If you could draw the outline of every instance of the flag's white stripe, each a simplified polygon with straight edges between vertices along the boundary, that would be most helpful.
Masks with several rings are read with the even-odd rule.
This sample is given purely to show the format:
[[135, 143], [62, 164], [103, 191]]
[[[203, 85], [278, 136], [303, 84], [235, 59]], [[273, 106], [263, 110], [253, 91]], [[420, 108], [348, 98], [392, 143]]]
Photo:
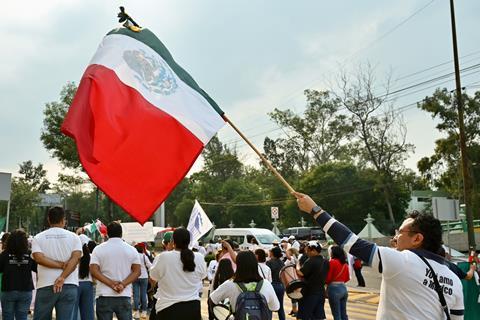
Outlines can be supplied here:
[[[203, 96], [183, 82], [173, 71], [163, 59], [152, 49], [143, 43], [126, 35], [115, 34], [106, 36], [103, 40], [90, 63], [104, 66], [114, 71], [121, 81], [125, 84], [135, 89], [149, 102], [163, 111], [169, 114], [176, 119], [199, 139], [205, 145], [225, 123], [221, 117]], [[169, 95], [164, 95], [153, 92], [144, 86], [138, 76], [128, 65], [123, 57], [123, 53], [128, 50], [141, 50], [145, 52], [147, 56], [154, 57], [162, 62], [163, 66], [169, 69], [177, 82], [178, 87], [174, 93]]]

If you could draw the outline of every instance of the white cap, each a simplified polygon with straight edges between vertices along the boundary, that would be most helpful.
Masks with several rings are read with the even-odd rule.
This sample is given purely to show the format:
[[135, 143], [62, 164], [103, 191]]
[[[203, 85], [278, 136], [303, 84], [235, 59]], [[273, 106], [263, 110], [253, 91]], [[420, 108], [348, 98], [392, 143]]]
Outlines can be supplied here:
[[287, 238], [290, 240], [295, 240], [295, 236], [293, 235], [291, 235]]
[[281, 240], [281, 242], [288, 242], [288, 238], [287, 237], [283, 237]]
[[322, 247], [321, 244], [317, 241], [315, 241], [311, 240], [313, 241], [308, 241], [307, 246], [309, 247], [313, 247], [317, 249], [320, 249], [321, 251]]

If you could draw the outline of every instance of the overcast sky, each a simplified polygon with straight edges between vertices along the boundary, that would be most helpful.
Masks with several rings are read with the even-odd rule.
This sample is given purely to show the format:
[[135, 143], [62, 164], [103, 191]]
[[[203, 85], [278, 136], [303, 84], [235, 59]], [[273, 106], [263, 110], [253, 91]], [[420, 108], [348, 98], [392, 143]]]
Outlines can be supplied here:
[[[267, 0], [248, 1], [202, 0], [103, 1], [99, 0], [60, 0], [26, 1], [17, 0], [3, 3], [0, 30], [2, 56], [0, 66], [0, 171], [17, 173], [19, 163], [28, 160], [43, 163], [49, 172], [49, 178], [53, 180], [61, 168], [43, 147], [40, 138], [45, 103], [57, 100], [62, 86], [69, 81], [79, 82], [82, 74], [103, 36], [118, 25], [116, 18], [119, 5], [124, 5], [131, 16], [142, 26], [147, 27], [161, 39], [177, 60], [217, 102], [226, 113], [260, 148], [266, 135], [275, 138], [284, 134], [266, 115], [276, 107], [302, 112], [305, 106], [303, 89], [328, 89], [342, 64], [348, 70], [368, 61], [376, 66], [379, 82], [388, 70], [392, 70], [395, 90], [452, 72], [453, 62], [441, 64], [452, 60], [451, 30], [448, 0], [412, 0], [382, 1], [362, 0], [328, 1], [289, 1]], [[465, 0], [456, 2], [457, 31], [461, 68], [480, 63], [479, 18], [480, 0]], [[421, 157], [432, 154], [435, 141], [439, 136], [429, 115], [413, 107], [401, 113], [408, 127], [408, 140], [417, 147], [406, 164], [413, 169]], [[237, 146], [243, 160], [248, 163], [259, 162], [229, 126], [225, 126], [220, 132], [220, 138], [231, 146]], [[423, 86], [407, 92], [396, 100], [395, 107], [409, 105], [432, 93], [434, 89]], [[480, 68], [463, 74], [462, 83], [471, 91], [480, 89]], [[453, 77], [443, 83], [437, 82], [433, 85], [454, 88]], [[434, 66], [438, 66], [427, 71], [416, 73]]]

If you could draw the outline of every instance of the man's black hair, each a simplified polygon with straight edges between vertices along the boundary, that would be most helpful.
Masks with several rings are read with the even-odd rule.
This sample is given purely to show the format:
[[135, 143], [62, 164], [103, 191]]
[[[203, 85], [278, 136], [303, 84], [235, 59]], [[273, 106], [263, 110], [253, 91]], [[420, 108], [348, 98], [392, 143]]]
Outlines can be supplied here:
[[58, 224], [62, 222], [62, 221], [65, 217], [65, 212], [63, 208], [61, 207], [56, 206], [49, 209], [48, 214], [48, 218], [49, 224]]
[[436, 254], [439, 254], [442, 247], [442, 229], [440, 221], [431, 215], [425, 213], [421, 213], [417, 211], [413, 211], [406, 217], [414, 220], [410, 227], [412, 231], [421, 233], [423, 237], [421, 248]]
[[111, 222], [107, 227], [107, 233], [109, 238], [116, 238], [114, 237], [121, 238], [122, 236], [122, 227], [120, 223], [113, 221], [115, 222]]

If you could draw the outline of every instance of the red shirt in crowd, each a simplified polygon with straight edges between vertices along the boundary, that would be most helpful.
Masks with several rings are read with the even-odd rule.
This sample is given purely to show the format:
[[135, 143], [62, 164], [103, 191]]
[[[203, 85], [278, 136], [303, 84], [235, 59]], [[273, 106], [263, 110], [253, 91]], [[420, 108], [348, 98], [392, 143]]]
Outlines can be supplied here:
[[329, 269], [328, 274], [326, 280], [326, 284], [328, 284], [332, 282], [348, 282], [350, 279], [349, 268], [348, 263], [342, 264], [341, 263], [338, 259], [331, 259], [329, 262]]

